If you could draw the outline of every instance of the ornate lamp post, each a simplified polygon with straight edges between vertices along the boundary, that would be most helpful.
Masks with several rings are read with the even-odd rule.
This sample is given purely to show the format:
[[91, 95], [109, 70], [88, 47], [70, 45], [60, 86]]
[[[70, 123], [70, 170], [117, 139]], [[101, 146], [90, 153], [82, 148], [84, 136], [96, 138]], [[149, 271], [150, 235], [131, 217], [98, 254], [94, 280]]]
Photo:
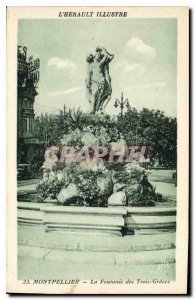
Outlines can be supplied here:
[[121, 110], [121, 118], [123, 114], [123, 110], [124, 108], [126, 103], [126, 107], [129, 108], [130, 106], [128, 99], [125, 99], [124, 101], [123, 93], [122, 91], [121, 100], [117, 99], [116, 100], [114, 105], [116, 109], [118, 106], [119, 106]]

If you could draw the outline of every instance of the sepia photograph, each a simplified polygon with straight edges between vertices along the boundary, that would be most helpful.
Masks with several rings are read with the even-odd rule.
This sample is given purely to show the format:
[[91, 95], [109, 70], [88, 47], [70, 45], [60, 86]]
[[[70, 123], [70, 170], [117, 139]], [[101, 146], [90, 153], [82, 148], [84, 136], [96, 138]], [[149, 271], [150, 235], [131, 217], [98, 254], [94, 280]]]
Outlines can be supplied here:
[[[118, 294], [144, 294], [186, 293], [187, 280], [188, 192], [188, 157], [181, 156], [185, 152], [188, 133], [188, 14], [188, 8], [153, 8], [107, 7], [81, 7], [19, 8], [9, 7], [7, 12], [8, 32], [8, 65], [14, 62], [15, 73], [10, 78], [13, 88], [8, 86], [8, 108], [13, 147], [12, 152], [12, 169], [8, 169], [9, 187], [13, 187], [13, 197], [8, 195], [8, 204], [15, 207], [8, 218], [8, 267], [7, 274], [8, 292], [38, 292], [64, 294], [112, 294], [114, 285]], [[11, 269], [13, 268], [15, 284], [11, 285]], [[9, 262], [13, 248], [17, 253]], [[13, 16], [17, 27], [12, 32]], [[179, 60], [183, 56], [183, 66]], [[11, 239], [13, 228], [15, 233]], [[14, 267], [12, 262], [15, 257]]]

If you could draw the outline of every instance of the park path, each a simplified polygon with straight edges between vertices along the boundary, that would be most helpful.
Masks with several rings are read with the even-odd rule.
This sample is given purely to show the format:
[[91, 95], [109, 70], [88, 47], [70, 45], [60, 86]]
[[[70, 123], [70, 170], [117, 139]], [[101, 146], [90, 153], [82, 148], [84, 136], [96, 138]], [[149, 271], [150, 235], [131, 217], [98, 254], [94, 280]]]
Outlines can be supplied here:
[[175, 232], [160, 233], [153, 235], [138, 235], [123, 237], [115, 237], [93, 236], [89, 237], [81, 234], [64, 234], [56, 232], [50, 233], [46, 233], [40, 228], [35, 228], [24, 226], [18, 226], [18, 275], [20, 279], [63, 279], [67, 278], [88, 279], [100, 280], [105, 278], [110, 280], [123, 279], [135, 279], [140, 278], [145, 279], [174, 280], [175, 276]]
[[171, 207], [176, 205], [176, 192], [177, 190], [175, 185], [175, 181], [172, 177], [174, 171], [172, 170], [150, 170], [149, 172], [149, 176], [148, 176], [150, 181], [156, 188], [156, 192], [162, 194], [164, 200], [168, 200]]

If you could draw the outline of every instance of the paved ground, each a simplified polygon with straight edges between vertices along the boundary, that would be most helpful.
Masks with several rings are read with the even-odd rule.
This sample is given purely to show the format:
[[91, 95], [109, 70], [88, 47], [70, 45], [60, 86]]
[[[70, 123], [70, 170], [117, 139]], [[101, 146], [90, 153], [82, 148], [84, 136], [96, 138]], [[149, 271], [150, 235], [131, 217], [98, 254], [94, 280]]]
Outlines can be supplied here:
[[[18, 279], [72, 279], [91, 280], [89, 279], [97, 280], [104, 279], [108, 280], [131, 279], [144, 279], [175, 280], [175, 263], [141, 265], [122, 264], [124, 265], [112, 264], [84, 263], [80, 261], [76, 264], [71, 263], [66, 260], [62, 261], [58, 261], [57, 259], [50, 261], [46, 259], [30, 257], [18, 256]], [[92, 256], [95, 256], [94, 252]]]
[[18, 180], [17, 184], [18, 182], [18, 187], [23, 186], [23, 187], [26, 186], [33, 185], [31, 186], [36, 186], [36, 184], [42, 179], [31, 179], [27, 180]]
[[175, 249], [175, 232], [170, 232], [154, 234], [146, 235], [136, 234], [132, 236], [119, 237], [115, 236], [100, 236], [93, 235], [89, 236], [84, 234], [83, 235], [66, 233], [56, 232], [49, 232], [45, 233], [44, 226], [42, 228], [37, 226], [34, 227], [22, 225], [18, 225], [18, 244], [23, 246], [27, 246], [54, 249], [68, 251], [74, 251], [113, 252], [131, 252], [149, 251], [158, 250]]
[[138, 235], [126, 237], [112, 237], [94, 236], [90, 237], [82, 235], [74, 235], [58, 233], [45, 233], [43, 229], [24, 226], [18, 226], [18, 275], [20, 279], [62, 279], [67, 278], [90, 279], [92, 278], [97, 280], [106, 278], [107, 280], [118, 279], [153, 279], [174, 280], [175, 276], [175, 233], [165, 233], [154, 235]]
[[150, 170], [149, 173], [149, 179], [153, 185], [154, 186], [156, 187], [156, 192], [162, 194], [163, 200], [167, 200], [160, 203], [159, 202], [158, 206], [163, 207], [167, 207], [167, 206], [171, 207], [175, 207], [176, 205], [176, 194], [175, 179], [172, 178], [173, 170]]

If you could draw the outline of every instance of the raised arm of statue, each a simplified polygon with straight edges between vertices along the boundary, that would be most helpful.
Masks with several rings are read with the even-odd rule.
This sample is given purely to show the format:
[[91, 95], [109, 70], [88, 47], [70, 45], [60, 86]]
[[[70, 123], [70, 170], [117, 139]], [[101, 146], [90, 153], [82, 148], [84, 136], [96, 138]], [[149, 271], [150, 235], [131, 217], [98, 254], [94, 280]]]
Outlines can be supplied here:
[[97, 48], [96, 46], [96, 51], [100, 51], [102, 55], [103, 53], [104, 57], [102, 59], [101, 64], [102, 66], [105, 62], [110, 63], [114, 57], [114, 55], [109, 53], [104, 47], [102, 47], [98, 46]]
[[109, 54], [108, 52], [108, 63], [110, 63], [114, 57], [114, 54]]
[[[106, 61], [107, 63], [108, 57], [108, 56], [106, 52], [105, 53], [101, 53], [104, 55], [100, 62], [100, 67], [102, 67], [103, 66]], [[102, 52], [103, 52], [103, 51], [102, 50]]]

